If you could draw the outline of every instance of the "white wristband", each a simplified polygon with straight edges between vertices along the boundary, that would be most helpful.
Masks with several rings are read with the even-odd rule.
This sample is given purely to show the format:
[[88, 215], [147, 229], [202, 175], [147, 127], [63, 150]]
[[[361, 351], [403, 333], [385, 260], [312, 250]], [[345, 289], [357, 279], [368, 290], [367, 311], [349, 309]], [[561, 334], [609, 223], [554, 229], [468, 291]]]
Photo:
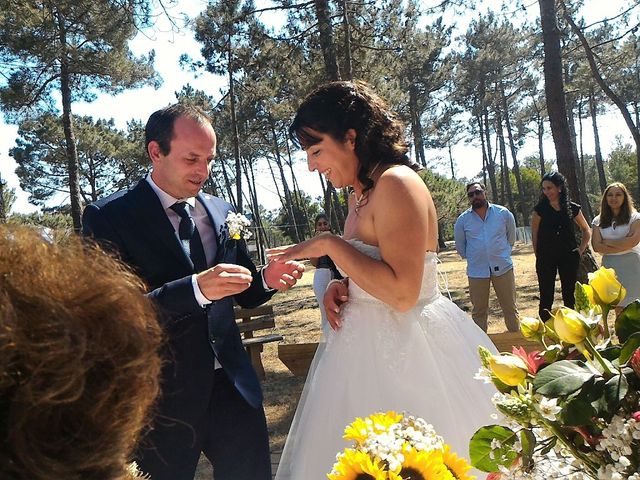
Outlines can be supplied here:
[[329, 281], [325, 290], [325, 291], [329, 289], [329, 288], [332, 284], [339, 283], [344, 284], [343, 279], [331, 279], [333, 280]]

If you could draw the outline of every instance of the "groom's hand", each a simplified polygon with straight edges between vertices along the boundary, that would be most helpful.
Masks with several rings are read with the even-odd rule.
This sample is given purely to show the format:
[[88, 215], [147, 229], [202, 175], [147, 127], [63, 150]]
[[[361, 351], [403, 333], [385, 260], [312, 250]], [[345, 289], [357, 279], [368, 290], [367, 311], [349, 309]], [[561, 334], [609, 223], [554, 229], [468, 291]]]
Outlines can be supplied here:
[[281, 291], [284, 291], [290, 288], [296, 284], [297, 280], [301, 278], [305, 269], [304, 265], [299, 262], [291, 260], [287, 261], [275, 261], [271, 260], [264, 268], [262, 272], [264, 280], [268, 287], [274, 289]]
[[218, 264], [213, 267], [206, 270], [196, 275], [196, 279], [201, 292], [208, 300], [215, 301], [233, 295], [238, 294], [249, 288], [253, 279], [251, 271], [241, 265], [229, 264]]

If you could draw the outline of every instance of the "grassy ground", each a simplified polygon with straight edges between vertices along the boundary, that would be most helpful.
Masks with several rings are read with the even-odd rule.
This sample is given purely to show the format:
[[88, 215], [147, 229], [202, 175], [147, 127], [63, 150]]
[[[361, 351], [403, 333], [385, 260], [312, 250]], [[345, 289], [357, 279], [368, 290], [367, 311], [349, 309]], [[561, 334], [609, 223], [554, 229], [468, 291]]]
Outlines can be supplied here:
[[[271, 451], [278, 452], [282, 450], [304, 382], [304, 378], [293, 376], [277, 356], [277, 344], [266, 344], [262, 356], [267, 378], [263, 384], [265, 402], [264, 402], [269, 428]], [[313, 267], [309, 267], [308, 271], [295, 288], [288, 292], [276, 295], [271, 302], [276, 316], [276, 326], [275, 331], [284, 336], [284, 343], [298, 343], [317, 342], [321, 336], [320, 315], [312, 289]], [[520, 315], [537, 317], [538, 301], [538, 288], [535, 270], [535, 260], [531, 245], [516, 244], [513, 253]], [[444, 274], [452, 300], [464, 310], [470, 312], [471, 306], [468, 297], [468, 284], [465, 272], [466, 264], [451, 247], [439, 253], [441, 261], [440, 270]], [[489, 333], [500, 332], [506, 330], [496, 298], [492, 291], [490, 299]], [[207, 461], [202, 458], [198, 470], [196, 480], [211, 479], [210, 467]], [[556, 289], [556, 304], [561, 303], [559, 284]]]

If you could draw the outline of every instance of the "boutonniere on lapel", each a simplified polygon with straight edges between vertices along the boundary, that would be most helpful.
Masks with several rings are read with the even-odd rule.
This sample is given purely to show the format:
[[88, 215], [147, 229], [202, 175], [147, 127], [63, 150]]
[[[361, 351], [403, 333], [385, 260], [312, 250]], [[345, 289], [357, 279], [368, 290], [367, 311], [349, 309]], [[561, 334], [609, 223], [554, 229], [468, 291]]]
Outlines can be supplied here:
[[242, 239], [245, 240], [249, 239], [252, 235], [248, 227], [252, 224], [244, 215], [230, 211], [227, 216], [225, 224], [228, 235], [231, 240], [238, 240]]

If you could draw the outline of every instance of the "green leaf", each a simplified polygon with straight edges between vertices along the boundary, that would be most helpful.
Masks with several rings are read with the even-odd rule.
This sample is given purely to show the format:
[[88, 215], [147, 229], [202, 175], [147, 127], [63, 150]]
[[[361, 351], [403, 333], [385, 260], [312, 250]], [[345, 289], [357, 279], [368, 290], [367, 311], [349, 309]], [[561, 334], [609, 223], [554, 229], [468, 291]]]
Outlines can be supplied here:
[[604, 359], [614, 362], [619, 357], [621, 350], [621, 345], [611, 345], [599, 351], [599, 352]]
[[629, 336], [629, 337], [625, 342], [620, 352], [619, 359], [619, 364], [623, 364], [627, 363], [637, 348], [640, 347], [640, 332], [637, 332]]
[[567, 426], [580, 426], [588, 424], [596, 413], [596, 411], [589, 400], [582, 398], [576, 398], [566, 403], [562, 411], [563, 424]]
[[[514, 446], [518, 439], [518, 435], [510, 429], [499, 425], [488, 425], [480, 428], [473, 436], [470, 441], [469, 448], [471, 464], [476, 468], [485, 472], [497, 472], [500, 465], [509, 467], [518, 456], [518, 452], [515, 451]], [[494, 450], [491, 448], [493, 440], [498, 440], [502, 446]]]
[[536, 445], [536, 438], [532, 431], [528, 429], [524, 429], [520, 431], [520, 439], [522, 447], [521, 455], [523, 468], [525, 471], [533, 466], [533, 456]]
[[628, 381], [624, 375], [616, 375], [608, 380], [605, 386], [604, 396], [607, 406], [608, 412], [612, 415], [617, 411], [621, 402], [628, 392]]
[[536, 392], [551, 398], [568, 395], [580, 389], [583, 385], [594, 377], [594, 373], [587, 369], [584, 363], [580, 361], [561, 360], [546, 367], [539, 371], [534, 380], [533, 385]]
[[635, 333], [640, 332], [640, 299], [636, 299], [635, 301], [626, 306], [619, 316], [617, 318], [615, 322], [615, 331], [620, 342], [625, 342]]
[[557, 442], [557, 437], [551, 437], [550, 441], [548, 443], [544, 448], [540, 450], [539, 454], [542, 456], [546, 455], [553, 450]]

